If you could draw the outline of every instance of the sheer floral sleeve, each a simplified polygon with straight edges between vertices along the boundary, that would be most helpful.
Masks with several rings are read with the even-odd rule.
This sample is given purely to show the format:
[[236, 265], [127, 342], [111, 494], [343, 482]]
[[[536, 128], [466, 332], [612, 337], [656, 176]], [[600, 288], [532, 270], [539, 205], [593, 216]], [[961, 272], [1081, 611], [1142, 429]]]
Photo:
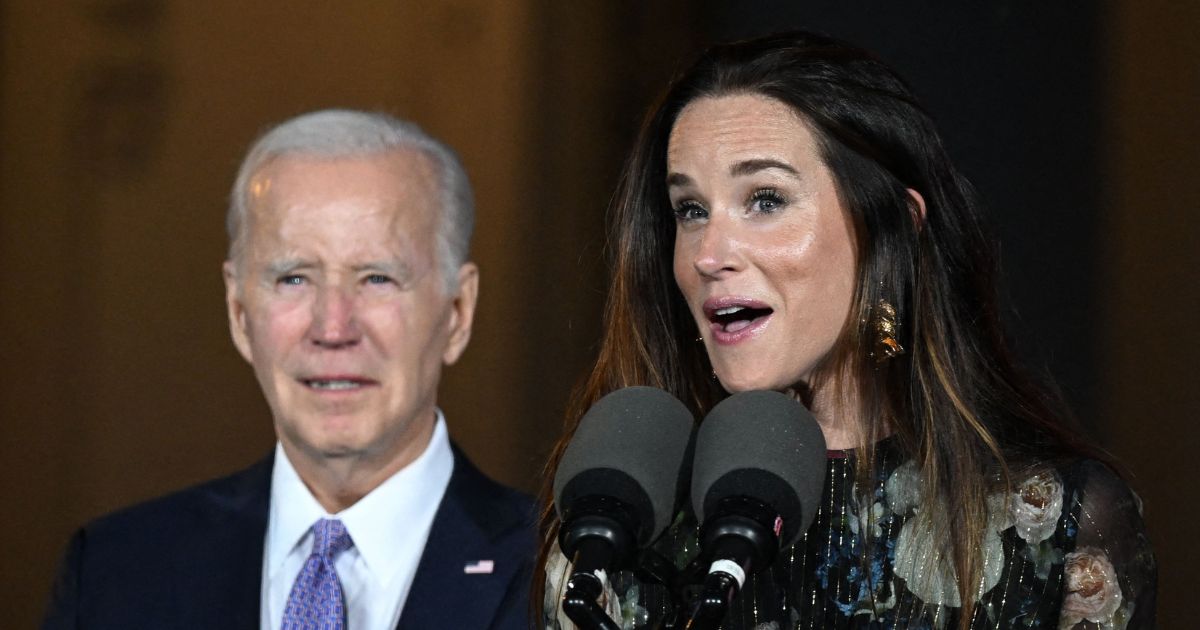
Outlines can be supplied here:
[[1140, 500], [1125, 483], [1102, 464], [1085, 460], [1071, 472], [1076, 490], [1067, 527], [1077, 527], [1075, 548], [1065, 556], [1063, 595], [1059, 630], [1094, 629], [1146, 629], [1155, 627], [1156, 563], [1144, 527]]

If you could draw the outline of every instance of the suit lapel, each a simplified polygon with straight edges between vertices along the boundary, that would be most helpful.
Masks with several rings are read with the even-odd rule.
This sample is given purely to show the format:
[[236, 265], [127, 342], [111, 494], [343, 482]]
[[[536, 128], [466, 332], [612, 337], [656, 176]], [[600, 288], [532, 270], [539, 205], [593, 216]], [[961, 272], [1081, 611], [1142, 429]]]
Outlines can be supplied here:
[[231, 478], [228, 486], [212, 490], [206, 500], [214, 507], [208, 518], [197, 519], [197, 540], [208, 540], [205, 544], [195, 544], [186, 564], [182, 563], [193, 576], [193, 583], [211, 585], [203, 596], [188, 598], [198, 604], [190, 613], [190, 621], [195, 627], [258, 628], [260, 623], [263, 554], [268, 512], [273, 457], [268, 457], [243, 473]]
[[437, 512], [398, 626], [398, 630], [441, 627], [482, 629], [490, 627], [514, 580], [527, 580], [529, 541], [531, 529], [530, 515], [518, 514], [510, 503], [503, 503], [497, 495], [501, 487], [484, 477], [455, 447], [455, 467], [445, 495]]

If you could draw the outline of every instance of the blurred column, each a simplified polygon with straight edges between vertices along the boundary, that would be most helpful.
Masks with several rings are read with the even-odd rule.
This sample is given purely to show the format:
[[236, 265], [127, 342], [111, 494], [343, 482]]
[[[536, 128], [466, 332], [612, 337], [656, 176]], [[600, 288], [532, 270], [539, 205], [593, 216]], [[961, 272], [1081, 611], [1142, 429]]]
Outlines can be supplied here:
[[1106, 267], [1100, 300], [1104, 334], [1096, 340], [1103, 352], [1105, 440], [1134, 474], [1132, 481], [1145, 501], [1147, 522], [1159, 563], [1159, 625], [1164, 628], [1184, 628], [1194, 623], [1190, 591], [1200, 559], [1194, 541], [1200, 501], [1196, 483], [1197, 449], [1200, 445], [1200, 390], [1195, 379], [1200, 361], [1200, 278], [1200, 115], [1200, 41], [1194, 35], [1200, 24], [1200, 3], [1155, 1], [1115, 3], [1111, 10], [1110, 97], [1107, 189], [1111, 191], [1109, 220], [1104, 230]]

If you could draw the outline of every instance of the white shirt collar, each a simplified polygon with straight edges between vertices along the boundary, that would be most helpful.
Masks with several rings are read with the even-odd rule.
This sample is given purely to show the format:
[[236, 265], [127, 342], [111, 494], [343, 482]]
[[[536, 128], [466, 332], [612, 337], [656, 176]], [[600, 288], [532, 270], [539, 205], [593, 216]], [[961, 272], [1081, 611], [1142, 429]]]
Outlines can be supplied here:
[[321, 518], [338, 518], [342, 520], [369, 570], [381, 584], [389, 584], [404, 563], [396, 560], [413, 556], [411, 537], [396, 534], [414, 520], [429, 522], [440, 503], [453, 469], [453, 458], [443, 414], [438, 408], [433, 435], [424, 452], [408, 465], [393, 475], [353, 505], [335, 515], [328, 514], [307, 488], [288, 459], [281, 445], [277, 443], [272, 479], [266, 562], [269, 579], [274, 579], [290, 553], [303, 542], [312, 525]]

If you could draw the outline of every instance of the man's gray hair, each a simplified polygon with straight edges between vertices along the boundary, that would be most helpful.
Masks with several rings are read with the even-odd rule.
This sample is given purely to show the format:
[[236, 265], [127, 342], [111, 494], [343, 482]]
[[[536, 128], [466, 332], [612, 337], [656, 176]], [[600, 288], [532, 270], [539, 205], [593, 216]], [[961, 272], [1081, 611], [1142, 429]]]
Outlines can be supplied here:
[[418, 125], [381, 113], [331, 109], [301, 115], [277, 125], [258, 138], [241, 164], [232, 191], [226, 222], [229, 239], [229, 259], [236, 260], [243, 245], [249, 183], [259, 169], [274, 158], [285, 155], [311, 155], [332, 158], [366, 156], [396, 150], [410, 149], [422, 152], [431, 159], [436, 167], [442, 207], [438, 221], [437, 253], [443, 279], [449, 288], [455, 286], [458, 268], [467, 260], [474, 221], [473, 196], [466, 173], [455, 152], [448, 146], [424, 132]]

